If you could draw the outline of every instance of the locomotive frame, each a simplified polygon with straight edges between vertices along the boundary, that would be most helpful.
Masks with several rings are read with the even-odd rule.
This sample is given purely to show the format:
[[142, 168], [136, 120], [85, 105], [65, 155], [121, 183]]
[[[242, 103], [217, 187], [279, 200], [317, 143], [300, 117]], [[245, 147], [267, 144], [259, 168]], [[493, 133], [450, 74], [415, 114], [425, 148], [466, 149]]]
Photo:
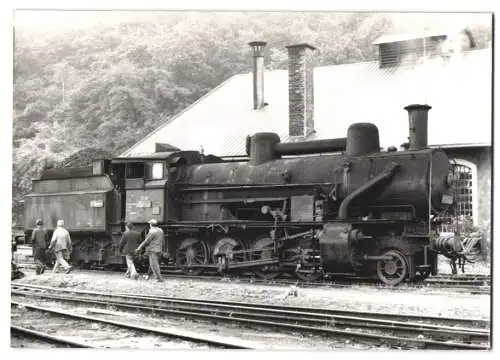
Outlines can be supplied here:
[[47, 169], [39, 180], [33, 180], [33, 192], [26, 197], [25, 231], [27, 238], [34, 227], [35, 218], [42, 218], [46, 224], [54, 224], [60, 218], [64, 219], [74, 241], [73, 261], [83, 266], [124, 264], [117, 247], [126, 221], [132, 221], [145, 235], [148, 219], [155, 218], [166, 234], [163, 257], [166, 267], [196, 274], [206, 271], [254, 271], [260, 278], [272, 279], [283, 273], [290, 273], [303, 280], [310, 281], [318, 280], [325, 274], [353, 274], [377, 278], [387, 284], [396, 285], [406, 280], [414, 281], [437, 273], [437, 255], [456, 245], [457, 239], [437, 242], [438, 236], [432, 228], [432, 217], [447, 208], [452, 202], [452, 168], [443, 150], [427, 148], [427, 116], [430, 105], [410, 105], [405, 108], [409, 112], [410, 135], [404, 151], [380, 151], [378, 130], [374, 124], [360, 123], [351, 125], [346, 138], [289, 143], [281, 143], [279, 137], [272, 133], [258, 133], [247, 139], [247, 153], [250, 161], [233, 161], [193, 151], [162, 152], [136, 157], [94, 160], [92, 167], [72, 169]]

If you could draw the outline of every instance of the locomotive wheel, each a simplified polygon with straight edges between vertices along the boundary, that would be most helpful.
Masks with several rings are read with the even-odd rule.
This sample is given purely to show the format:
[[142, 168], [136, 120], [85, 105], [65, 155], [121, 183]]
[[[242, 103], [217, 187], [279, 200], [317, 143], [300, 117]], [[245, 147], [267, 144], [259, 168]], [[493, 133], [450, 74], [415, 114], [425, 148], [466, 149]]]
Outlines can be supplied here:
[[[252, 254], [252, 260], [264, 260], [272, 258], [272, 254], [274, 247], [274, 241], [269, 237], [264, 235], [257, 238], [252, 246], [253, 253]], [[279, 271], [279, 266], [273, 265], [268, 266], [264, 266], [257, 268], [254, 272], [258, 278], [266, 280], [271, 280], [276, 278], [281, 275], [281, 271]]]
[[323, 271], [318, 270], [316, 266], [307, 266], [302, 265], [299, 269], [294, 270], [294, 275], [299, 279], [303, 281], [309, 282], [313, 282], [317, 281], [322, 278], [324, 274]]
[[383, 254], [383, 256], [388, 256], [392, 257], [392, 260], [377, 260], [377, 275], [380, 281], [388, 285], [394, 286], [400, 284], [407, 277], [408, 273], [408, 266], [407, 262], [405, 258], [399, 251], [395, 250], [391, 250]]
[[297, 247], [292, 250], [294, 259], [300, 261], [300, 266], [293, 270], [293, 275], [302, 281], [313, 282], [317, 281], [322, 278], [324, 274], [323, 271], [318, 268], [319, 264], [317, 261], [311, 261], [310, 256], [314, 253], [313, 246], [313, 240], [309, 238], [302, 238], [297, 241]]
[[209, 256], [208, 253], [208, 248], [204, 241], [194, 238], [185, 238], [181, 243], [176, 253], [177, 265], [182, 268], [184, 273], [192, 275], [197, 275], [201, 274], [203, 270], [198, 268], [190, 268], [185, 266], [191, 265], [200, 264], [207, 264]]
[[218, 254], [225, 254], [227, 258], [230, 262], [238, 262], [246, 260], [245, 254], [233, 254], [234, 251], [240, 251], [246, 249], [244, 243], [240, 240], [235, 238], [227, 237], [223, 237], [216, 242], [213, 249], [212, 254], [213, 261], [216, 265], [219, 259]]

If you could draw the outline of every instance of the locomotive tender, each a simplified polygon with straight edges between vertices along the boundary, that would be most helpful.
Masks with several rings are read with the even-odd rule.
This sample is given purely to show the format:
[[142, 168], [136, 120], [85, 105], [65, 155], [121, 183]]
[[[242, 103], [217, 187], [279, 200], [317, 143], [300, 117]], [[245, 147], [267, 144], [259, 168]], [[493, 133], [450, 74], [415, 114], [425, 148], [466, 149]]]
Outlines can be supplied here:
[[163, 256], [164, 263], [191, 273], [206, 271], [252, 271], [262, 278], [275, 278], [286, 271], [304, 280], [317, 280], [326, 273], [360, 275], [374, 277], [385, 283], [395, 285], [407, 279], [411, 281], [437, 273], [437, 256], [447, 245], [447, 255], [455, 244], [436, 242], [438, 235], [432, 228], [432, 218], [453, 204], [453, 173], [448, 157], [441, 149], [429, 149], [427, 143], [428, 105], [410, 105], [405, 108], [409, 113], [410, 134], [404, 151], [380, 151], [378, 128], [370, 123], [357, 123], [350, 126], [346, 138], [289, 143], [281, 143], [279, 136], [273, 133], [259, 133], [247, 138], [248, 161], [234, 161], [190, 151], [161, 152], [133, 158], [96, 159], [89, 168], [47, 169], [33, 184], [32, 192], [25, 199], [25, 231], [28, 239], [37, 218], [43, 219], [49, 230], [54, 230], [57, 219], [64, 219], [74, 241], [72, 262], [83, 266], [124, 264], [117, 247], [126, 222], [131, 221], [145, 234], [148, 220], [156, 218], [166, 234]]

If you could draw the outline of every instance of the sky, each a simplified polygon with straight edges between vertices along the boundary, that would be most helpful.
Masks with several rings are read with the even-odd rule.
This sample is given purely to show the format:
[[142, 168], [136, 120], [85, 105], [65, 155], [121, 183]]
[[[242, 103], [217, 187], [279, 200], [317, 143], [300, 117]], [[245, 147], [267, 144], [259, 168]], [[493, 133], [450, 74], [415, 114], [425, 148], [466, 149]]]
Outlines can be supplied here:
[[[162, 10], [153, 11], [141, 10], [102, 10], [98, 11], [86, 10], [20, 10], [20, 9], [13, 12], [13, 24], [17, 27], [42, 31], [75, 28], [81, 28], [92, 27], [99, 23], [110, 23], [134, 20], [140, 17], [145, 21], [149, 17], [154, 18], [156, 14], [166, 13]], [[387, 15], [392, 21], [397, 32], [410, 32], [420, 28], [452, 27], [453, 28], [477, 25], [491, 25], [491, 15], [486, 13], [400, 13], [387, 12]], [[202, 12], [199, 16], [203, 16]]]

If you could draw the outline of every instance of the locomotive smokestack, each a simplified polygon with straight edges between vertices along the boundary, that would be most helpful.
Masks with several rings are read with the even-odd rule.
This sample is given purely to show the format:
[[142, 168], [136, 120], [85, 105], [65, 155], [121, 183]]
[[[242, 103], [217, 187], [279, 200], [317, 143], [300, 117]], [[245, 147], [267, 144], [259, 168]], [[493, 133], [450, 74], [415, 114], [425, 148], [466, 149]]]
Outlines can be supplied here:
[[254, 107], [255, 111], [264, 107], [264, 59], [262, 51], [267, 43], [262, 41], [254, 41], [247, 44], [252, 48], [253, 54], [253, 87]]
[[413, 104], [405, 107], [404, 109], [408, 111], [409, 119], [409, 150], [419, 150], [427, 148], [428, 144], [428, 111], [432, 108], [429, 105]]

